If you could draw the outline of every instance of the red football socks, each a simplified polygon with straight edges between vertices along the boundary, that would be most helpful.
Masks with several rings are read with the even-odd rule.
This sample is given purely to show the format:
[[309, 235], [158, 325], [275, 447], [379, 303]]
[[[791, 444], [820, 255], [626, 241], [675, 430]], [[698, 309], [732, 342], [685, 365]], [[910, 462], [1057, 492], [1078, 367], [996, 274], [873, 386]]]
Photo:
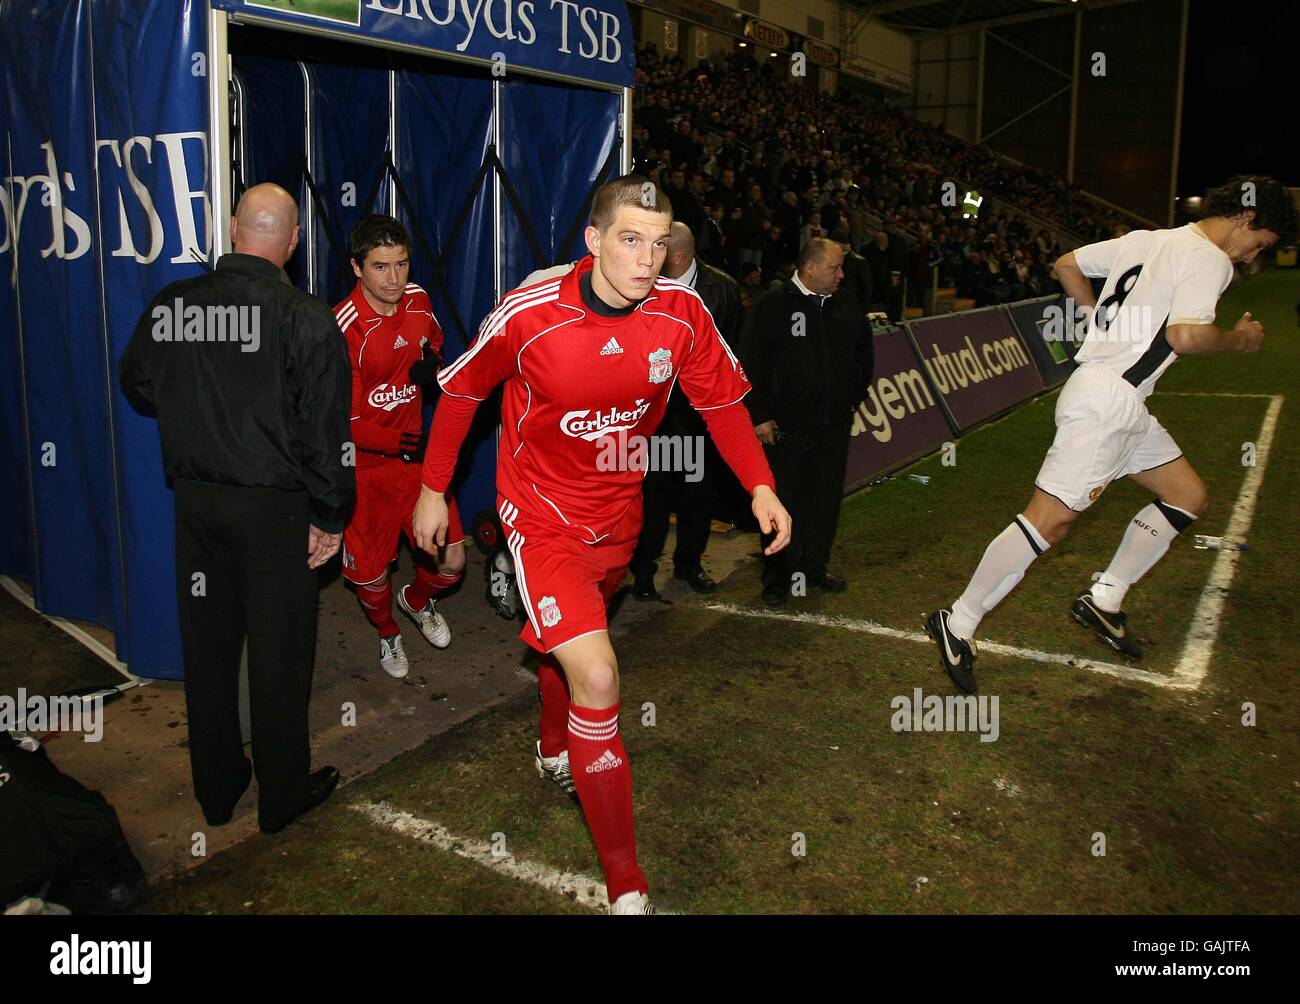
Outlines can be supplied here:
[[387, 637], [399, 633], [399, 629], [392, 615], [392, 589], [391, 580], [386, 578], [381, 585], [358, 586], [356, 590], [359, 601], [367, 618], [377, 629], [380, 637]]
[[542, 655], [538, 668], [538, 689], [541, 705], [539, 736], [542, 756], [557, 757], [568, 747], [568, 719], [570, 698], [566, 679], [555, 657], [551, 655]]
[[632, 809], [632, 781], [629, 760], [618, 730], [619, 705], [604, 709], [588, 709], [570, 705], [568, 724], [568, 750], [572, 776], [605, 873], [608, 898], [611, 903], [624, 893], [647, 891], [647, 883], [637, 863]]
[[415, 580], [406, 587], [406, 600], [412, 608], [418, 611], [426, 606], [430, 598], [437, 598], [455, 586], [463, 577], [463, 572], [447, 573], [431, 570], [417, 563]]

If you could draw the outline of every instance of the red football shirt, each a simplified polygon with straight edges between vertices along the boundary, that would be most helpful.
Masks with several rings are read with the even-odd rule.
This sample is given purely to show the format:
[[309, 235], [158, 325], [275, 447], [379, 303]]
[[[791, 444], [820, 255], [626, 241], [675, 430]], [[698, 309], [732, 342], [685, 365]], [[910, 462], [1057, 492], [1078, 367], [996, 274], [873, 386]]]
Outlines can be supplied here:
[[[706, 415], [738, 405], [750, 385], [697, 293], [688, 285], [661, 278], [634, 310], [623, 316], [605, 317], [588, 310], [582, 299], [578, 280], [594, 266], [589, 254], [568, 274], [511, 292], [483, 322], [474, 345], [438, 376], [445, 397], [482, 400], [503, 383], [497, 489], [519, 508], [554, 520], [570, 532], [593, 544], [605, 536], [640, 496], [644, 470], [602, 470], [611, 435], [624, 442], [637, 435], [649, 439], [659, 425], [673, 384], [679, 383], [694, 406]], [[744, 455], [742, 480], [774, 484], [746, 417], [740, 426], [750, 439], [734, 455]], [[425, 456], [424, 484], [444, 491], [456, 456], [449, 443]]]
[[393, 316], [380, 315], [368, 304], [359, 281], [350, 295], [335, 308], [335, 315], [345, 336], [352, 369], [352, 392], [351, 421], [353, 441], [358, 449], [357, 468], [373, 466], [399, 451], [401, 434], [422, 431], [420, 387], [407, 381], [410, 366], [421, 358], [426, 343], [441, 354], [444, 335], [433, 314], [429, 297], [420, 286], [409, 283]]

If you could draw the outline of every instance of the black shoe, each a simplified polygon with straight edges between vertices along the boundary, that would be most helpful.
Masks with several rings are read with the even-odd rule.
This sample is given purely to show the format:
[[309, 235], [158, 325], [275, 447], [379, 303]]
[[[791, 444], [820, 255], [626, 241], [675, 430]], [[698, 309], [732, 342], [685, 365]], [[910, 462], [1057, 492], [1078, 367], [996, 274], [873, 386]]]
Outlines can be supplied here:
[[697, 567], [692, 571], [674, 571], [674, 578], [686, 582], [694, 592], [704, 594], [713, 593], [717, 588], [717, 582]]
[[653, 572], [648, 576], [635, 575], [632, 590], [632, 595], [635, 600], [643, 602], [658, 601], [661, 597], [655, 586]]
[[925, 620], [926, 633], [938, 645], [941, 664], [957, 688], [966, 694], [975, 694], [977, 690], [973, 669], [975, 655], [972, 643], [957, 637], [948, 627], [949, 609], [942, 609], [930, 613]]
[[261, 830], [266, 833], [278, 833], [302, 815], [324, 802], [333, 792], [337, 786], [340, 777], [338, 769], [332, 766], [325, 766], [309, 775], [307, 796], [304, 803], [294, 816], [277, 825], [261, 824]]
[[762, 600], [765, 605], [772, 607], [777, 607], [785, 604], [789, 591], [788, 587], [785, 583], [777, 582], [764, 585], [762, 592]]
[[1131, 658], [1138, 659], [1142, 658], [1142, 650], [1127, 627], [1127, 619], [1125, 614], [1121, 612], [1113, 613], [1101, 610], [1097, 605], [1089, 590], [1079, 596], [1073, 603], [1070, 609], [1071, 616], [1080, 624], [1090, 629], [1101, 639], [1117, 651]]
[[828, 572], [823, 571], [816, 574], [808, 574], [807, 579], [808, 584], [826, 592], [843, 592], [847, 587], [847, 581]]

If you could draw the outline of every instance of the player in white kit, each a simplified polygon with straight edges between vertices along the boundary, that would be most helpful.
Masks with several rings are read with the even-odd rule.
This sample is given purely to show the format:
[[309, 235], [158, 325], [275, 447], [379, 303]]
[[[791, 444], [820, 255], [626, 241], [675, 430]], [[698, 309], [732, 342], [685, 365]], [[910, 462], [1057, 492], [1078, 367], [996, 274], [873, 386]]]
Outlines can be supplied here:
[[[1127, 591], [1163, 557], [1173, 539], [1197, 518], [1206, 504], [1206, 488], [1169, 433], [1144, 404], [1162, 373], [1181, 355], [1259, 350], [1263, 328], [1247, 311], [1230, 331], [1215, 327], [1216, 303], [1234, 275], [1234, 263], [1248, 263], [1276, 242], [1294, 240], [1297, 212], [1286, 187], [1268, 177], [1238, 176], [1208, 195], [1202, 221], [1171, 230], [1137, 231], [1067, 253], [1056, 262], [1057, 277], [1067, 295], [1088, 313], [1084, 342], [1075, 359], [1080, 364], [1061, 391], [1055, 410], [1056, 436], [1041, 467], [1028, 506], [989, 545], [967, 587], [950, 609], [935, 610], [925, 618], [927, 632], [937, 645], [942, 666], [961, 691], [975, 692], [973, 636], [983, 617], [1013, 589], [1035, 558], [1064, 538], [1072, 523], [1116, 478], [1130, 477], [1156, 497], [1131, 520], [1110, 564], [1071, 605], [1072, 617], [1131, 659], [1142, 656], [1121, 608]], [[1105, 283], [1096, 301], [1089, 279], [1104, 277]]]

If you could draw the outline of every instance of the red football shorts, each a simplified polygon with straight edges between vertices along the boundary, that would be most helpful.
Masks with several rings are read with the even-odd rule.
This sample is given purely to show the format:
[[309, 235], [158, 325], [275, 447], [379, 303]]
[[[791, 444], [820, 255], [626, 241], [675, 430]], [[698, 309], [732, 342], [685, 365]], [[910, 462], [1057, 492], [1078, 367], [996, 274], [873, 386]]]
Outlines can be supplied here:
[[608, 629], [606, 607], [625, 576], [642, 527], [642, 507], [639, 495], [619, 524], [599, 543], [591, 544], [574, 537], [554, 522], [521, 511], [503, 496], [498, 495], [498, 509], [515, 567], [517, 588], [529, 618], [519, 636], [529, 646], [545, 654], [581, 636]]
[[[415, 547], [412, 522], [413, 510], [420, 494], [422, 465], [393, 459], [359, 468], [356, 472], [356, 505], [352, 516], [343, 533], [343, 576], [355, 585], [369, 584], [381, 578], [397, 555], [401, 534], [405, 534], [411, 546]], [[448, 498], [449, 521], [447, 545], [464, 541], [464, 534], [454, 498]]]

